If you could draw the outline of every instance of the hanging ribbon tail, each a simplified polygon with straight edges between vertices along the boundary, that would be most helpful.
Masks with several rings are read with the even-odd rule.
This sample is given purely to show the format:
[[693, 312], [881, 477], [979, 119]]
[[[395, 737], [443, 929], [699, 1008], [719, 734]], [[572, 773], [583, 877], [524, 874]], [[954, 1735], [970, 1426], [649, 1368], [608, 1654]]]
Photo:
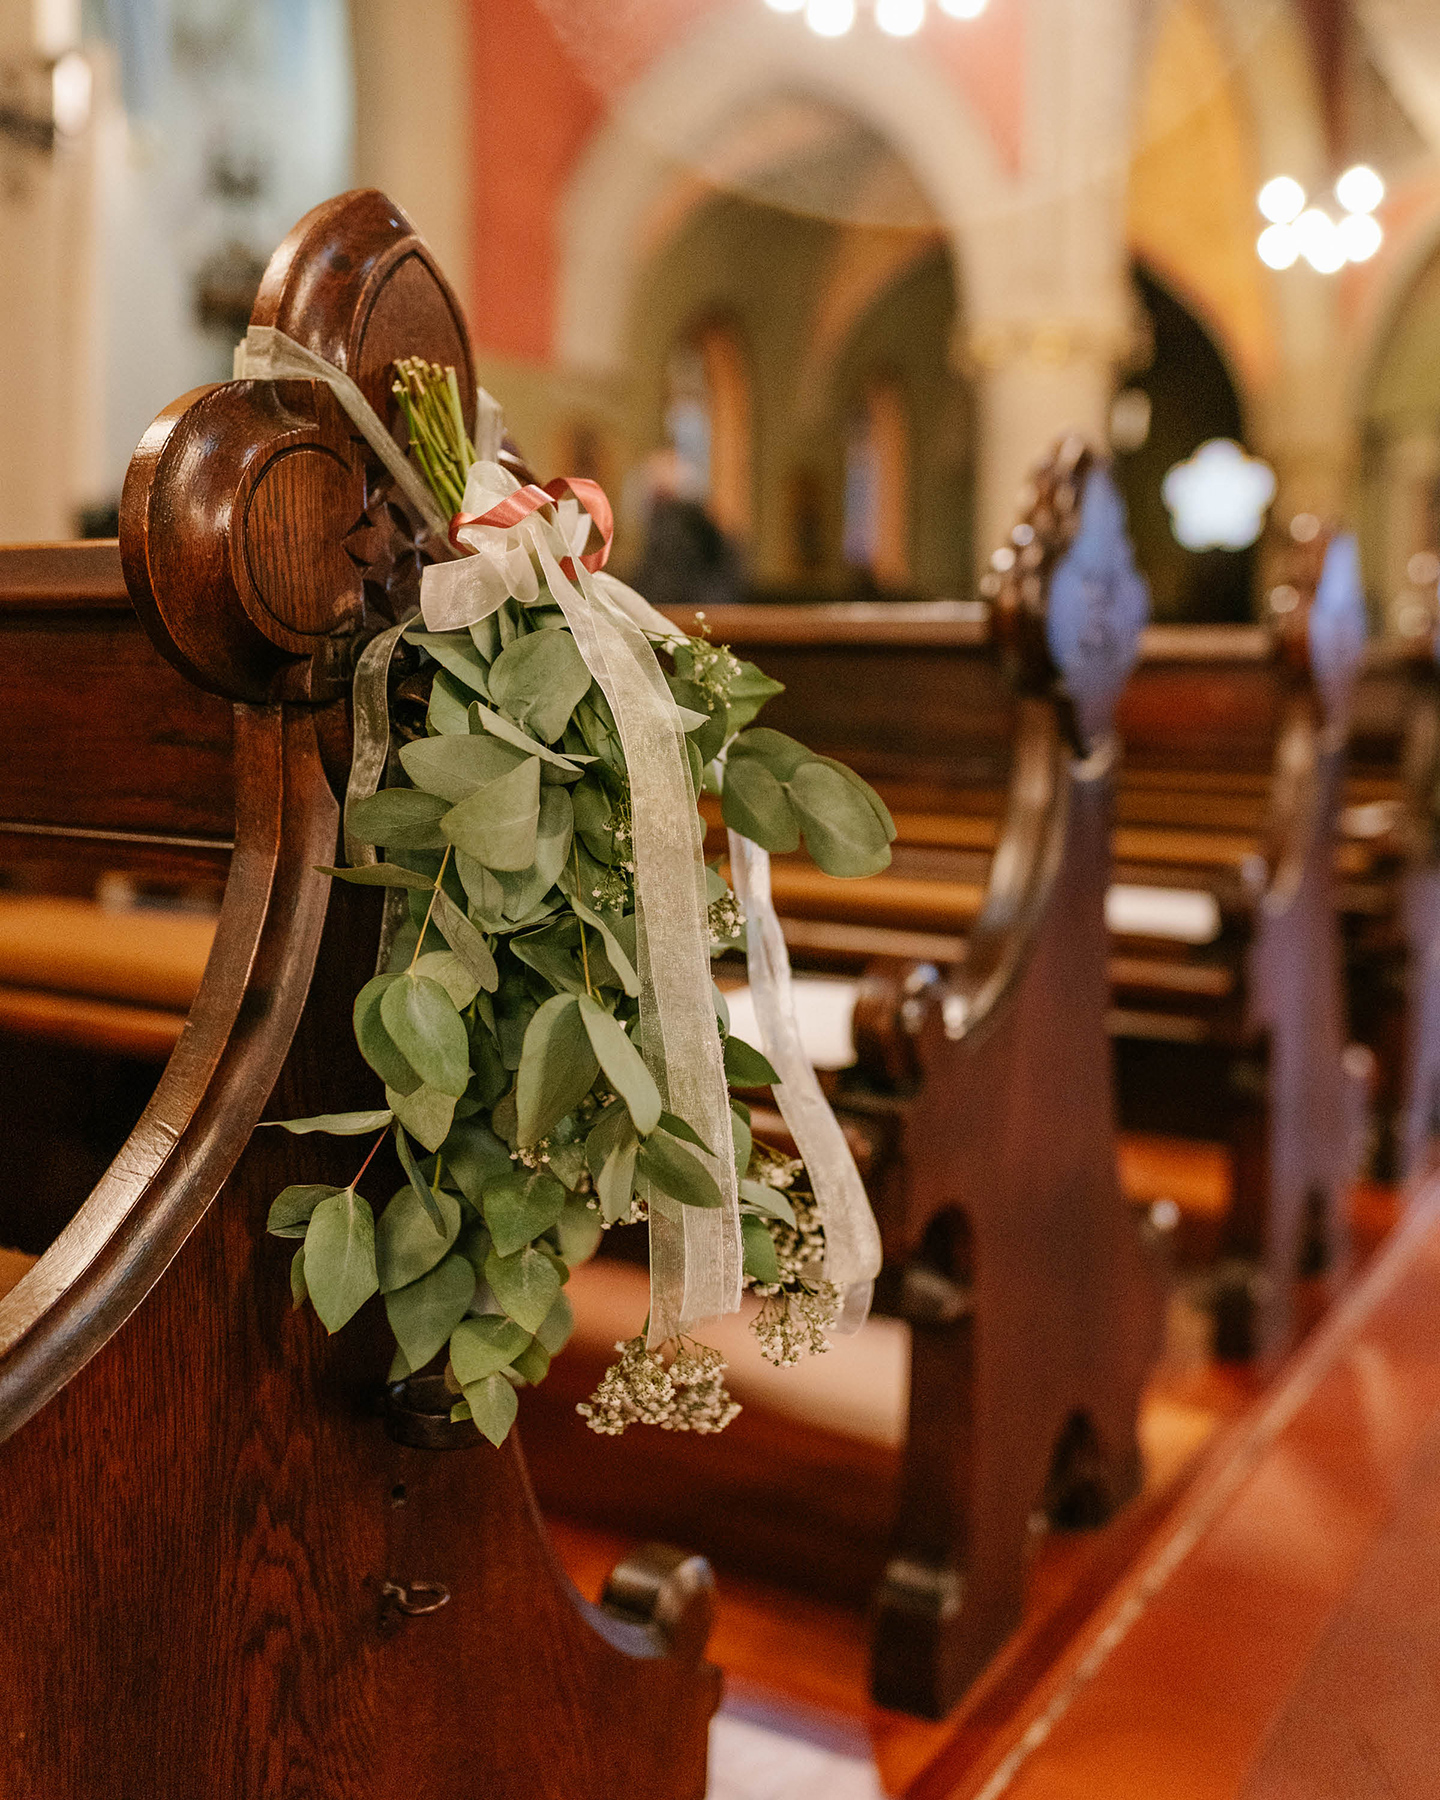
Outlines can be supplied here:
[[769, 853], [732, 830], [728, 835], [732, 883], [746, 918], [748, 978], [764, 1053], [779, 1076], [772, 1092], [806, 1169], [818, 1207], [825, 1238], [825, 1277], [842, 1291], [842, 1307], [834, 1330], [837, 1335], [854, 1334], [868, 1315], [874, 1278], [880, 1273], [882, 1254], [880, 1235], [850, 1148], [805, 1052], [795, 1012], [791, 972], [783, 933], [772, 901]]
[[607, 603], [581, 562], [575, 582], [566, 574], [549, 524], [537, 518], [531, 527], [542, 570], [586, 663], [614, 712], [630, 778], [640, 1000], [640, 1045], [669, 1110], [688, 1122], [707, 1148], [702, 1155], [724, 1198], [720, 1209], [682, 1206], [648, 1184], [641, 1189], [650, 1211], [651, 1311], [647, 1342], [653, 1347], [741, 1305], [743, 1259], [730, 1102], [713, 996], [702, 833], [681, 718], [646, 636], [626, 614]]
[[348, 416], [395, 481], [398, 488], [423, 523], [439, 554], [451, 555], [446, 522], [425, 483], [378, 414], [351, 377], [274, 326], [251, 326], [233, 354], [233, 377], [237, 380], [320, 380], [330, 388]]

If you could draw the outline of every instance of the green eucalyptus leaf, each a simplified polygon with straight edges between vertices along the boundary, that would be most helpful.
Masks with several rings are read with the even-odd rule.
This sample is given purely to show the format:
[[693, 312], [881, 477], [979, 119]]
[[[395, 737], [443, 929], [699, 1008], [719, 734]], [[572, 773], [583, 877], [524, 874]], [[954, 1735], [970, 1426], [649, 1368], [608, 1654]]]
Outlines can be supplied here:
[[507, 1148], [488, 1126], [478, 1119], [471, 1118], [456, 1124], [444, 1144], [446, 1172], [473, 1206], [481, 1206], [484, 1188], [488, 1183], [512, 1172], [514, 1166]]
[[727, 1080], [739, 1088], [754, 1088], [772, 1084], [780, 1078], [763, 1054], [732, 1034], [726, 1038], [724, 1046], [724, 1067]]
[[485, 663], [472, 641], [468, 642], [456, 632], [430, 633], [416, 629], [404, 633], [407, 642], [421, 646], [451, 675], [467, 688], [488, 698], [489, 694]]
[[443, 937], [474, 982], [470, 997], [477, 991], [494, 992], [498, 986], [499, 974], [492, 950], [484, 935], [478, 931], [458, 905], [442, 890], [437, 896], [433, 919]]
[[487, 1314], [481, 1317], [467, 1319], [455, 1328], [450, 1340], [450, 1362], [456, 1378], [463, 1389], [509, 1366], [516, 1355], [522, 1351], [532, 1334], [500, 1314]]
[[690, 679], [674, 676], [666, 679], [677, 706], [692, 714], [695, 722], [686, 724], [686, 734], [691, 736], [703, 762], [708, 762], [721, 750], [726, 738], [726, 708]]
[[785, 786], [758, 757], [727, 761], [722, 796], [722, 815], [726, 825], [772, 853], [784, 853], [797, 849], [800, 839], [800, 827]]
[[386, 1096], [400, 1124], [429, 1151], [436, 1152], [444, 1142], [451, 1128], [456, 1104], [455, 1097], [428, 1086], [422, 1085], [407, 1095], [401, 1095], [392, 1089], [386, 1088]]
[[292, 1309], [299, 1309], [305, 1302], [308, 1297], [308, 1288], [305, 1277], [304, 1268], [305, 1252], [303, 1242], [292, 1257], [290, 1268], [290, 1280], [292, 1296]]
[[463, 851], [457, 851], [455, 857], [456, 868], [472, 912], [487, 931], [497, 931], [502, 928], [505, 894], [499, 876]]
[[602, 866], [611, 866], [618, 860], [619, 851], [610, 823], [614, 805], [599, 777], [586, 777], [571, 790], [575, 829], [587, 849]]
[[470, 1416], [483, 1436], [497, 1448], [505, 1441], [518, 1413], [518, 1400], [513, 1386], [499, 1373], [467, 1386], [463, 1389]]
[[343, 1327], [378, 1288], [373, 1214], [368, 1203], [349, 1187], [322, 1200], [312, 1213], [305, 1241], [304, 1275], [311, 1303], [331, 1334]]
[[740, 1183], [739, 1193], [742, 1204], [779, 1219], [794, 1229], [797, 1222], [792, 1204], [784, 1193], [763, 1183], [753, 1180], [745, 1180]]
[[388, 1293], [416, 1281], [439, 1263], [457, 1240], [462, 1220], [459, 1200], [442, 1190], [433, 1191], [443, 1226], [438, 1233], [433, 1218], [412, 1184], [399, 1189], [376, 1221], [375, 1238], [377, 1273], [381, 1293]]
[[427, 714], [427, 727], [433, 735], [467, 734], [469, 730], [468, 708], [471, 697], [470, 692], [447, 671], [442, 669], [437, 672], [434, 679]]
[[339, 1136], [351, 1136], [380, 1131], [388, 1126], [392, 1116], [387, 1109], [335, 1114], [327, 1114], [293, 1120], [261, 1121], [262, 1125], [274, 1125], [297, 1136], [316, 1132]]
[[741, 1219], [744, 1273], [756, 1281], [767, 1284], [779, 1284], [781, 1278], [774, 1241], [769, 1229], [760, 1218], [744, 1215]]
[[887, 841], [893, 841], [897, 833], [893, 818], [880, 795], [853, 770], [843, 763], [825, 756], [817, 755], [812, 759], [835, 771], [864, 797], [886, 833]]
[[813, 759], [813, 753], [797, 740], [781, 732], [762, 727], [741, 733], [730, 746], [727, 768], [734, 762], [758, 759], [780, 782], [789, 782], [800, 768]]
[[267, 1232], [278, 1237], [303, 1239], [306, 1235], [309, 1221], [321, 1201], [346, 1192], [345, 1189], [326, 1184], [301, 1184], [287, 1187], [277, 1196], [270, 1209], [267, 1221]]
[[562, 1277], [553, 1260], [534, 1247], [528, 1246], [511, 1255], [502, 1257], [492, 1252], [485, 1265], [485, 1277], [496, 1300], [506, 1315], [529, 1333], [534, 1333], [547, 1317], [562, 1286]]
[[446, 840], [439, 824], [446, 811], [445, 804], [433, 795], [409, 788], [385, 788], [370, 796], [351, 802], [346, 810], [346, 826], [353, 837], [362, 843], [409, 849], [442, 848]]
[[469, 1048], [464, 1023], [449, 995], [439, 983], [409, 971], [385, 989], [380, 1002], [381, 1019], [393, 1042], [424, 1083], [456, 1098], [464, 1094], [469, 1078]]
[[384, 1296], [390, 1326], [401, 1350], [412, 1370], [421, 1368], [442, 1350], [473, 1300], [477, 1286], [475, 1270], [463, 1256], [451, 1253], [419, 1279]]
[[512, 936], [511, 949], [518, 958], [542, 976], [550, 988], [579, 997], [587, 992], [585, 973], [580, 950], [580, 936], [574, 919], [563, 919], [550, 922], [541, 929]]
[[584, 1200], [572, 1195], [567, 1197], [561, 1217], [555, 1229], [562, 1259], [571, 1270], [589, 1261], [598, 1249], [603, 1233], [600, 1213]]
[[412, 1094], [421, 1084], [421, 1079], [395, 1044], [384, 1024], [381, 1009], [383, 995], [400, 977], [395, 974], [385, 973], [374, 977], [363, 986], [354, 1002], [353, 1017], [356, 1040], [364, 1058], [390, 1091], [404, 1095]]
[[509, 1257], [556, 1224], [564, 1208], [566, 1192], [562, 1184], [549, 1174], [513, 1169], [487, 1183], [483, 1193], [483, 1213], [497, 1256]]
[[548, 1165], [552, 1173], [569, 1189], [575, 1189], [582, 1180], [587, 1167], [583, 1142], [573, 1141], [563, 1144], [557, 1143], [552, 1136], [548, 1154]]
[[704, 1208], [717, 1208], [723, 1206], [723, 1197], [711, 1173], [690, 1150], [662, 1131], [657, 1130], [639, 1144], [636, 1161], [637, 1172], [663, 1193], [684, 1204]]
[[636, 1175], [636, 1164], [640, 1140], [627, 1118], [628, 1136], [619, 1139], [607, 1155], [598, 1173], [594, 1178], [597, 1196], [601, 1204], [601, 1217], [606, 1224], [612, 1224], [628, 1214], [633, 1198]]
[[789, 797], [799, 819], [808, 852], [819, 867], [832, 876], [853, 878], [873, 875], [890, 864], [890, 833], [864, 794], [834, 768], [814, 758], [795, 772], [788, 785]]
[[741, 731], [751, 722], [768, 700], [784, 691], [784, 684], [767, 676], [754, 664], [741, 660], [738, 673], [730, 681], [727, 699], [730, 731]]
[[581, 764], [556, 751], [506, 718], [477, 701], [473, 703], [470, 710], [471, 716], [483, 731], [524, 754], [536, 756], [549, 765], [577, 777], [582, 771]]
[[574, 1325], [574, 1313], [568, 1297], [562, 1292], [557, 1297], [550, 1311], [535, 1334], [536, 1338], [552, 1356], [558, 1354], [573, 1333]]
[[562, 787], [542, 786], [533, 865], [528, 870], [506, 873], [497, 877], [504, 896], [503, 903], [505, 918], [516, 921], [525, 919], [543, 899], [566, 868], [573, 834], [573, 808], [569, 793]]
[[317, 872], [345, 881], [354, 885], [429, 890], [433, 884], [430, 878], [392, 862], [383, 862], [351, 868], [317, 865]]
[[640, 990], [639, 978], [634, 966], [634, 952], [633, 937], [628, 947], [602, 913], [591, 908], [579, 894], [572, 869], [567, 866], [560, 879], [561, 890], [565, 893], [575, 913], [586, 925], [599, 933], [609, 962], [626, 994], [632, 998], [638, 997]]
[[542, 1381], [548, 1372], [551, 1358], [549, 1352], [537, 1340], [533, 1340], [515, 1360], [512, 1366], [514, 1372], [527, 1382], [533, 1384]]
[[526, 759], [523, 754], [491, 737], [450, 735], [420, 739], [402, 746], [398, 756], [415, 788], [454, 804], [464, 800], [483, 787], [511, 772]]
[[713, 1154], [708, 1146], [689, 1123], [682, 1118], [668, 1111], [662, 1113], [658, 1122], [661, 1128], [674, 1137], [696, 1147], [709, 1154]]
[[443, 837], [493, 870], [524, 870], [534, 862], [539, 813], [540, 761], [531, 756], [508, 773], [492, 781], [445, 814], [442, 823]]
[[408, 1182], [426, 1210], [437, 1236], [445, 1236], [447, 1222], [438, 1200], [428, 1181], [418, 1166], [401, 1123], [397, 1121], [394, 1132], [398, 1158]]
[[753, 1145], [748, 1109], [732, 1100], [731, 1121], [734, 1146], [735, 1166], [742, 1178], [749, 1166]]
[[479, 990], [478, 982], [458, 956], [449, 950], [429, 952], [417, 959], [413, 966], [416, 976], [437, 982], [444, 990], [458, 1011], [468, 1006]]
[[643, 1136], [654, 1130], [661, 1118], [663, 1107], [658, 1087], [635, 1046], [617, 1019], [587, 995], [580, 995], [577, 1002], [581, 1019], [595, 1055], [609, 1082], [625, 1103], [638, 1132]]
[[516, 1099], [519, 1142], [527, 1147], [536, 1143], [590, 1091], [600, 1069], [574, 995], [555, 995], [538, 1008], [525, 1033], [518, 1074]]
[[539, 631], [513, 642], [497, 656], [489, 671], [491, 699], [547, 745], [559, 739], [573, 711], [590, 690], [591, 675], [569, 630]]

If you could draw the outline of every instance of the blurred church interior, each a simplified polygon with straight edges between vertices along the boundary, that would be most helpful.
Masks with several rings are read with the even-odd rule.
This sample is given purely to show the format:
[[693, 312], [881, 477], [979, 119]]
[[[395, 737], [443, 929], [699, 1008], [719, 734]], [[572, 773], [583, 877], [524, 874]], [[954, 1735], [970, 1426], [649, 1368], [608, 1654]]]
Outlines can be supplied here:
[[[713, 1800], [1285, 1800], [1434, 1795], [1440, 1741], [1440, 638], [1440, 6], [1409, 0], [0, 0], [0, 1587], [18, 1624], [0, 1661], [16, 1720], [60, 1716], [67, 1682], [126, 1743], [115, 1772], [20, 1723], [0, 1751], [0, 1792], [43, 1800], [186, 1795]], [[404, 1571], [355, 1538], [356, 1598], [301, 1572], [342, 1469], [323, 1466], [281, 1530], [264, 1491], [301, 1454], [280, 1428], [208, 1432], [177, 1396], [204, 1375], [264, 1412], [280, 1379], [248, 1344], [303, 1334], [307, 1404], [344, 1409], [378, 1439], [383, 1365], [289, 1308], [283, 1251], [262, 1229], [199, 1253], [200, 1205], [245, 1210], [226, 1173], [243, 1154], [310, 1182], [309, 1138], [221, 1154], [230, 1056], [274, 1119], [304, 1086], [297, 1051], [264, 1063], [265, 1022], [295, 974], [280, 937], [243, 941], [244, 816], [272, 795], [236, 715], [334, 713], [319, 754], [338, 806], [350, 761], [345, 689], [238, 545], [188, 565], [194, 643], [153, 656], [170, 513], [134, 510], [157, 415], [231, 374], [277, 247], [311, 208], [353, 189], [380, 191], [427, 243], [526, 469], [600, 483], [615, 513], [610, 569], [657, 607], [785, 683], [762, 720], [855, 768], [894, 815], [890, 867], [846, 883], [781, 850], [772, 869], [804, 1042], [864, 1179], [886, 1252], [869, 1321], [796, 1370], [772, 1368], [739, 1317], [710, 1329], [743, 1412], [722, 1436], [587, 1433], [575, 1409], [647, 1314], [644, 1260], [617, 1230], [568, 1282], [576, 1335], [519, 1405], [518, 1432], [549, 1545], [585, 1601], [673, 1650], [698, 1615], [670, 1576], [641, 1605], [608, 1572], [650, 1541], [713, 1600], [685, 1679], [723, 1671], [720, 1703], [581, 1685], [517, 1574], [507, 1640], [535, 1675], [529, 1777], [464, 1746], [489, 1675], [469, 1662], [450, 1702], [424, 1657], [482, 1601], [415, 1551]], [[1093, 572], [1073, 670], [1060, 646], [1061, 568], [1096, 469], [1112, 476], [1150, 613], [1129, 644]], [[228, 1634], [256, 1684], [244, 1710], [126, 1652], [114, 1570], [122, 1541], [148, 1607], [205, 1615], [184, 1660], [199, 1668]], [[314, 1665], [407, 1703], [418, 1768], [310, 1724]], [[265, 688], [205, 676], [224, 590], [281, 646]], [[415, 1513], [437, 1462], [455, 1495], [511, 1454], [475, 1444], [375, 1479], [374, 1517]], [[217, 1529], [199, 1593], [175, 1586], [166, 1517], [183, 1479]], [[183, 1324], [213, 1270], [244, 1254], [247, 1287], [192, 1361]], [[362, 567], [382, 506], [312, 562], [316, 594]], [[759, 1042], [744, 954], [714, 963], [734, 1031]], [[85, 1383], [101, 1367], [129, 1398], [97, 1454]], [[642, 1777], [613, 1733], [633, 1703], [637, 1738], [685, 1740]], [[222, 710], [206, 750], [152, 668]], [[547, 1733], [592, 1742], [588, 1775], [547, 1770]], [[222, 1052], [201, 1017], [223, 976], [238, 995]], [[491, 1509], [475, 1555], [505, 1560], [511, 1515]], [[215, 428], [184, 477], [199, 492], [228, 450]], [[719, 804], [702, 795], [708, 857], [729, 869]], [[1088, 654], [1122, 660], [1114, 692], [1089, 693]], [[268, 873], [269, 931], [303, 910]], [[316, 923], [320, 984], [349, 979]], [[131, 707], [149, 732], [142, 760], [116, 721]], [[752, 1111], [790, 1144], [767, 1088]], [[182, 1117], [166, 1083], [207, 1094]], [[178, 1285], [172, 1325], [143, 1323]], [[312, 289], [347, 278], [337, 249]]]

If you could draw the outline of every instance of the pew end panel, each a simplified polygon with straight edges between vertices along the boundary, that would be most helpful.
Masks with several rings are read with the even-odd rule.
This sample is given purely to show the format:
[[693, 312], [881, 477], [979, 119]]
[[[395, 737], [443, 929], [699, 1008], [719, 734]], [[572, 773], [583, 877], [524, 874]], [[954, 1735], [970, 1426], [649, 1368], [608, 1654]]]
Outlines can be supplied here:
[[[121, 681], [101, 657], [73, 712], [43, 718], [0, 773], [1, 815], [131, 853], [216, 850], [225, 896], [200, 988], [144, 1114], [84, 1204], [0, 1306], [0, 1586], [10, 1624], [0, 1648], [7, 1713], [0, 1786], [19, 1797], [144, 1792], [169, 1800], [223, 1792], [377, 1800], [410, 1790], [460, 1800], [701, 1800], [719, 1673], [704, 1662], [711, 1580], [701, 1560], [648, 1550], [621, 1567], [599, 1607], [581, 1600], [558, 1565], [536, 1511], [519, 1445], [420, 1448], [392, 1405], [387, 1431], [379, 1325], [331, 1341], [310, 1313], [291, 1312], [284, 1246], [264, 1234], [270, 1199], [290, 1179], [350, 1179], [354, 1146], [252, 1130], [257, 1120], [375, 1104], [375, 1082], [352, 1044], [350, 1003], [378, 954], [381, 896], [331, 888], [315, 866], [336, 862], [350, 735], [345, 678], [364, 639], [405, 604], [417, 572], [414, 528], [322, 386], [241, 382], [199, 392], [158, 420], [133, 467], [122, 517], [123, 562], [160, 659], [114, 588], [110, 549], [102, 616], [135, 643], [138, 663]], [[368, 379], [404, 353], [471, 367], [455, 301], [405, 216], [374, 192], [331, 201], [301, 222], [267, 275], [257, 315], [290, 295], [289, 321]], [[33, 667], [48, 680], [95, 608], [88, 550], [27, 551]], [[122, 718], [131, 774], [97, 805], [68, 776], [95, 754], [88, 720]], [[151, 741], [135, 722], [173, 705], [209, 724], [211, 788], [158, 726]], [[418, 1387], [397, 1412], [425, 1413]]]

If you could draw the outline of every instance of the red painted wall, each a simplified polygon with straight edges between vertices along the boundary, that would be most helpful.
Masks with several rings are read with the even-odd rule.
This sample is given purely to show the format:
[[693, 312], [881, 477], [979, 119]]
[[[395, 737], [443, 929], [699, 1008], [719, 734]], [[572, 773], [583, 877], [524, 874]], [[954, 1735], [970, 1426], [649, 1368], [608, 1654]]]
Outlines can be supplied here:
[[[523, 360], [547, 362], [552, 354], [557, 267], [557, 220], [569, 177], [609, 102], [706, 15], [722, 6], [760, 6], [763, 0], [473, 0], [476, 249], [473, 329], [477, 348]], [[932, 7], [919, 46], [936, 59], [990, 132], [1003, 164], [1017, 170], [1023, 158], [1026, 0], [993, 0], [978, 21], [951, 21]]]

